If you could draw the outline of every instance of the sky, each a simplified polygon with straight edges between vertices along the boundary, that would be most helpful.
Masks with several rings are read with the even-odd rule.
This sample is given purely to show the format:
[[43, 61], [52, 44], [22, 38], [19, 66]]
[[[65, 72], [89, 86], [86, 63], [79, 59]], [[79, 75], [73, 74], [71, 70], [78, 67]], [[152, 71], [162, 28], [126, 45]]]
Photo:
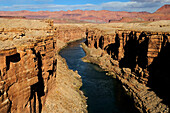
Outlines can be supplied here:
[[41, 11], [39, 10], [46, 11], [58, 11], [63, 10], [65, 11], [70, 10], [74, 10], [78, 9], [83, 10], [101, 10], [120, 11], [126, 11], [131, 12], [135, 11], [137, 12], [144, 11], [151, 12], [151, 13], [156, 11], [157, 9], [166, 4], [170, 4], [170, 0], [0, 0], [0, 11], [18, 11], [22, 10], [37, 11]]

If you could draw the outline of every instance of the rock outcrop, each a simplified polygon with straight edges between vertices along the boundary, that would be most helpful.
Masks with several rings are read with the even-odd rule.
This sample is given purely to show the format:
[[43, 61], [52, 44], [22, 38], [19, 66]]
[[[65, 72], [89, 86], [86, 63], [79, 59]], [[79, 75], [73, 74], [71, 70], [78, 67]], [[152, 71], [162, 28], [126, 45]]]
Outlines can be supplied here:
[[[132, 27], [133, 29], [124, 27], [119, 25], [119, 27], [113, 24], [111, 25], [106, 25], [101, 28], [100, 26], [94, 26], [86, 30], [86, 40], [85, 45], [83, 45], [84, 50], [86, 51], [87, 55], [83, 60], [97, 64], [102, 68], [109, 72], [108, 75], [118, 78], [122, 83], [124, 88], [128, 94], [132, 96], [137, 107], [141, 112], [162, 112], [169, 113], [169, 92], [167, 87], [169, 87], [169, 77], [167, 74], [168, 69], [163, 62], [168, 62], [165, 64], [169, 64], [168, 56], [166, 57], [168, 53], [170, 34], [168, 31], [162, 29], [162, 27], [155, 29], [154, 28], [155, 23], [151, 23], [148, 25], [153, 25], [151, 30], [148, 30], [148, 28], [142, 27], [140, 25]], [[168, 22], [165, 26], [169, 26]], [[169, 27], [166, 28], [169, 30]]]
[[[66, 40], [59, 48], [57, 44], [58, 40], [56, 36], [58, 30], [54, 30], [53, 22], [49, 20], [41, 21], [36, 20], [6, 19], [0, 19], [0, 80], [0, 112], [4, 113], [9, 112], [16, 113], [25, 112], [44, 112], [49, 111], [52, 109], [59, 112], [72, 110], [72, 112], [86, 112], [86, 105], [85, 98], [82, 93], [79, 89], [81, 86], [81, 77], [75, 72], [70, 71], [68, 68], [56, 68], [62, 65], [66, 65], [57, 54], [58, 50], [66, 44], [70, 40]], [[51, 99], [51, 96], [54, 96], [57, 102], [55, 103], [47, 104], [46, 101]], [[66, 93], [70, 93], [73, 97], [69, 96], [66, 98], [61, 97]], [[47, 107], [53, 104], [56, 106], [52, 108]], [[56, 88], [65, 88], [65, 91], [60, 90]], [[65, 70], [65, 73], [58, 74], [59, 72]], [[73, 36], [71, 40], [77, 40]], [[64, 86], [62, 82], [69, 85]], [[76, 29], [68, 31], [70, 33]], [[59, 92], [53, 92], [57, 90]]]

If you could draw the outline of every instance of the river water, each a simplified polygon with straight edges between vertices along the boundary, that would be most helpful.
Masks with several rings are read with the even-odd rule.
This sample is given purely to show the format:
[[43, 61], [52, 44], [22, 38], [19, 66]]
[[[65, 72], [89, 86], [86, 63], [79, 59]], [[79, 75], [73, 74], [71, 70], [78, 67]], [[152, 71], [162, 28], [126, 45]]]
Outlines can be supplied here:
[[85, 56], [85, 52], [83, 50], [80, 46], [81, 43], [85, 41], [86, 40], [78, 40], [80, 41], [73, 42], [69, 44], [68, 45], [67, 47], [61, 50], [59, 54], [64, 58], [66, 59], [67, 64], [69, 68], [75, 71], [76, 69], [82, 78], [83, 85], [81, 89], [84, 93], [86, 97], [88, 97], [87, 101], [88, 107], [88, 112], [91, 113], [137, 113], [136, 109], [135, 109], [133, 104], [129, 98], [128, 97], [124, 92], [120, 83], [116, 80], [108, 76], [106, 76], [106, 72], [104, 72], [101, 68], [96, 65], [90, 63], [86, 63], [81, 60], [81, 58]]

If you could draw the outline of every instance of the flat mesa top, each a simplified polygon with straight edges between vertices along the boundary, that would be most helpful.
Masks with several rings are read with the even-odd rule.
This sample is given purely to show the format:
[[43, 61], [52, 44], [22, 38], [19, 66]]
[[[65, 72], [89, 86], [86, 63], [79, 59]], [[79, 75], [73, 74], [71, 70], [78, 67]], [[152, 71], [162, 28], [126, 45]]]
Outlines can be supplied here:
[[116, 30], [126, 30], [141, 31], [156, 32], [162, 32], [169, 33], [170, 31], [170, 20], [161, 20], [159, 21], [151, 22], [135, 23], [113, 23], [105, 24], [91, 25], [91, 28], [95, 28], [100, 30], [105, 31], [104, 34], [111, 34], [115, 33]]
[[46, 37], [51, 35], [51, 33], [49, 32], [51, 28], [50, 24], [44, 20], [36, 20], [18, 19], [4, 19], [0, 18], [0, 51], [5, 50], [13, 49], [14, 48], [20, 46], [29, 46], [33, 44], [34, 44], [36, 39]]
[[35, 20], [21, 19], [10, 19], [0, 18], [0, 29], [5, 28], [5, 29], [20, 28], [35, 29], [43, 29], [47, 27], [48, 27], [48, 23], [46, 23], [43, 21], [39, 20]]

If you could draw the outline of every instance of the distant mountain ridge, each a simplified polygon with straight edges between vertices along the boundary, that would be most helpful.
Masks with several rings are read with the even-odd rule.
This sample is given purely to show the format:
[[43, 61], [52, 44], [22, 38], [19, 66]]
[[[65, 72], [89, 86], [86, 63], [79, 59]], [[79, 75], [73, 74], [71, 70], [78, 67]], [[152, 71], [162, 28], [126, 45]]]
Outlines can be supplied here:
[[163, 6], [156, 11], [155, 13], [162, 13], [169, 14], [170, 12], [170, 5], [165, 5]]
[[0, 11], [0, 17], [10, 16], [10, 18], [12, 17], [16, 18], [17, 17], [24, 17], [28, 19], [52, 19], [55, 21], [53, 22], [62, 23], [69, 22], [73, 23], [80, 22], [86, 22], [99, 23], [118, 22], [122, 22], [141, 21], [146, 21], [165, 20], [170, 20], [170, 5], [164, 5], [155, 12], [154, 13], [144, 12], [135, 12], [117, 11], [110, 11], [104, 10], [96, 11], [92, 10], [88, 11], [78, 10], [69, 11], [71, 10], [65, 11], [56, 11], [52, 12], [48, 11], [42, 11], [34, 12], [25, 10], [19, 11]]

